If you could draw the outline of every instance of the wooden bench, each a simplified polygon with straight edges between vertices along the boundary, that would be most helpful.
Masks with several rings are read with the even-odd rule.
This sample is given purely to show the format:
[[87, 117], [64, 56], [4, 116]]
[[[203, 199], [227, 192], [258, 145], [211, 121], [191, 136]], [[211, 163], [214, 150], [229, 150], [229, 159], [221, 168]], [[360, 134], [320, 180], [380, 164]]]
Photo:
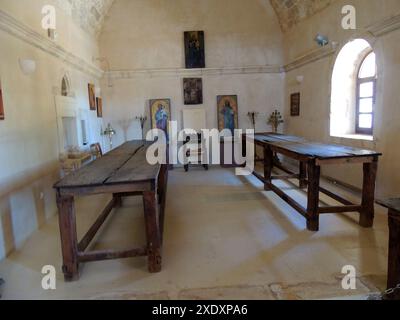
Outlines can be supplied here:
[[[56, 184], [57, 200], [63, 259], [63, 270], [66, 281], [71, 281], [79, 279], [79, 265], [86, 262], [143, 256], [148, 256], [149, 272], [161, 272], [163, 231], [168, 173], [168, 165], [149, 165], [146, 159], [147, 148], [152, 144], [142, 141], [132, 141], [126, 143], [86, 166], [72, 173]], [[104, 223], [112, 210], [121, 205], [121, 198], [127, 196], [143, 196], [147, 244], [140, 248], [119, 251], [105, 250], [87, 252], [87, 249], [98, 231]], [[77, 236], [74, 197], [79, 196], [94, 195], [97, 194], [112, 194], [113, 198], [90, 229], [78, 244]]]
[[[388, 269], [388, 279], [387, 286], [389, 291], [393, 291], [390, 289], [395, 289], [400, 283], [400, 198], [395, 199], [383, 200], [377, 200], [377, 203], [382, 206], [389, 209], [388, 213], [389, 235], [389, 246]], [[390, 299], [400, 300], [400, 287], [392, 292], [389, 292], [386, 296]]]

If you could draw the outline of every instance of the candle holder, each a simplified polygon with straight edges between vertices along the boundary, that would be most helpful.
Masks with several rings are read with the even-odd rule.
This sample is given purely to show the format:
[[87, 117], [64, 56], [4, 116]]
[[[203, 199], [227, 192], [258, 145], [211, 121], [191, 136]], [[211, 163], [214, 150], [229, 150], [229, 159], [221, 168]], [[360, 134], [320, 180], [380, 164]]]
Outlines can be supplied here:
[[113, 145], [112, 138], [116, 133], [116, 132], [113, 128], [110, 123], [109, 123], [107, 127], [103, 133], [105, 135], [109, 137], [110, 149], [111, 150], [113, 149]]
[[145, 138], [144, 131], [145, 122], [146, 123], [148, 119], [147, 116], [146, 116], [140, 115], [142, 116], [138, 116], [137, 115], [136, 120], [138, 120], [140, 123], [142, 134], [142, 140], [146, 139]]
[[272, 126], [273, 132], [276, 133], [278, 132], [278, 129], [281, 123], [282, 125], [284, 122], [283, 118], [281, 114], [278, 110], [275, 110], [270, 116], [268, 120], [268, 124]]
[[248, 116], [253, 127], [254, 131], [256, 131], [256, 121], [259, 115], [259, 112], [250, 112], [249, 111]]

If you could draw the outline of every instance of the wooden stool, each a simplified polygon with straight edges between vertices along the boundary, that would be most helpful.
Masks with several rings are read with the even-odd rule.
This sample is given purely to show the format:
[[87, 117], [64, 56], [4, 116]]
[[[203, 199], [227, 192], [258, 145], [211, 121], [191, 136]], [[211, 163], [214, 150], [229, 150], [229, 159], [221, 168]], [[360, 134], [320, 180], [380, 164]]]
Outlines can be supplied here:
[[384, 207], [389, 209], [389, 215], [388, 219], [389, 229], [389, 250], [388, 273], [388, 291], [385, 296], [386, 299], [395, 300], [400, 300], [400, 198], [397, 199], [379, 200], [376, 202]]

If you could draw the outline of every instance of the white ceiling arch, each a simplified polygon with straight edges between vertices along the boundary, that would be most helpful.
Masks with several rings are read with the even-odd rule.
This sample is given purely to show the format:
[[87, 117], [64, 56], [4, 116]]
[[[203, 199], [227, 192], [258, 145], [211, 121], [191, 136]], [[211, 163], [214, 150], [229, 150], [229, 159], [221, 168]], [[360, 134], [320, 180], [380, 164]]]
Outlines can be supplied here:
[[[115, 0], [55, 0], [59, 7], [72, 16], [76, 23], [89, 33], [96, 36], [100, 33], [105, 17]], [[283, 31], [287, 31], [303, 20], [304, 20], [329, 6], [329, 5], [336, 0], [259, 0], [260, 2], [269, 1], [277, 14], [280, 25]]]
[[73, 19], [79, 26], [90, 34], [96, 36], [100, 33], [104, 19], [112, 5], [115, 0], [54, 0], [60, 8], [64, 10], [67, 14], [71, 15]]
[[275, 11], [278, 17], [279, 22], [283, 31], [287, 31], [296, 25], [300, 22], [314, 15], [327, 7], [331, 4], [337, 0], [270, 0], [271, 4]]

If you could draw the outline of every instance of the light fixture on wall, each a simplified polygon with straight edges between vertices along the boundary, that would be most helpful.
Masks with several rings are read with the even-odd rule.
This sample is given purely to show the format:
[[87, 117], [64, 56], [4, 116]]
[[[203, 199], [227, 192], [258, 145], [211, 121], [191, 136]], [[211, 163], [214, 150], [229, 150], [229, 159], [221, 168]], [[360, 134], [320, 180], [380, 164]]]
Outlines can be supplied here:
[[329, 39], [328, 37], [321, 34], [317, 34], [317, 35], [314, 40], [320, 47], [323, 47], [329, 44]]
[[332, 49], [336, 50], [338, 48], [339, 44], [337, 41], [331, 41], [331, 45]]
[[300, 75], [296, 77], [296, 80], [298, 84], [302, 84], [304, 80], [304, 76]]
[[22, 72], [26, 75], [30, 75], [34, 73], [36, 70], [36, 61], [32, 59], [21, 59], [20, 57], [19, 62], [20, 68]]

